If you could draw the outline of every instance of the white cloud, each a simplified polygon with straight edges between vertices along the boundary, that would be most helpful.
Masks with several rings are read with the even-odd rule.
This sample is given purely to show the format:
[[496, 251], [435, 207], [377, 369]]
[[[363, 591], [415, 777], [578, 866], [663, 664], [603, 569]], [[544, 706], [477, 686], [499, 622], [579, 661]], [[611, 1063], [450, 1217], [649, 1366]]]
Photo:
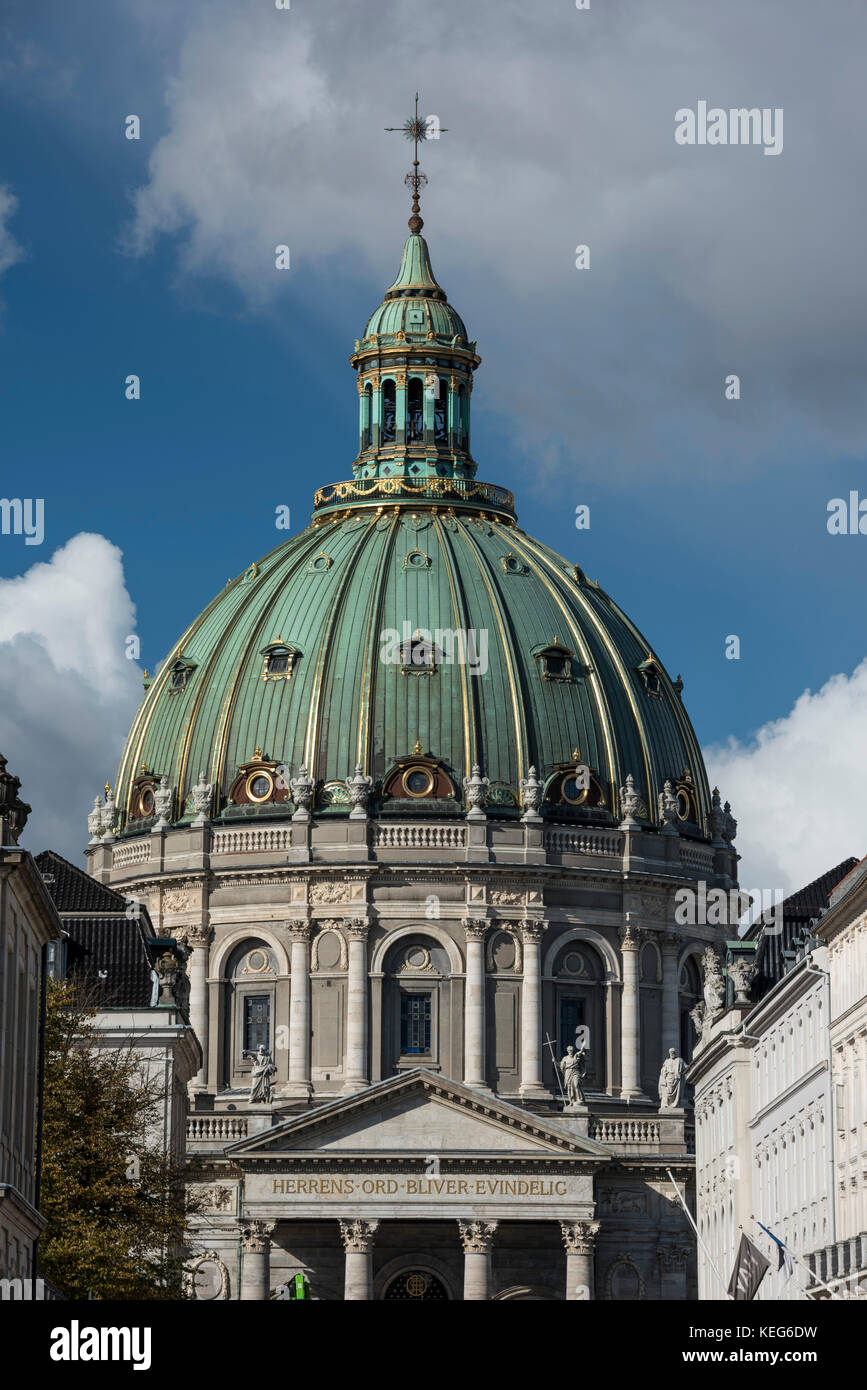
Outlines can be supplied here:
[[788, 715], [764, 725], [749, 742], [731, 740], [725, 745], [704, 750], [711, 784], [718, 784], [724, 799], [729, 799], [739, 824], [736, 846], [741, 854], [740, 881], [744, 887], [784, 888], [787, 894], [801, 888], [849, 856], [862, 857], [867, 850], [867, 807], [864, 795], [864, 769], [867, 764], [867, 658], [850, 675], [836, 674], [817, 692], [804, 691]]
[[[837, 450], [860, 452], [864, 445], [861, 384], [867, 360], [861, 325], [867, 306], [859, 233], [867, 215], [867, 189], [850, 175], [858, 160], [861, 72], [846, 56], [859, 49], [863, 22], [853, 7], [830, 14], [806, 0], [734, 0], [718, 12], [676, 0], [663, 7], [623, 0], [593, 15], [510, 0], [443, 0], [436, 8], [419, 0], [319, 7], [313, 16], [244, 0], [214, 0], [204, 9], [161, 13], [161, 26], [174, 25], [175, 71], [164, 87], [168, 129], [152, 151], [147, 182], [137, 191], [131, 244], [141, 253], [163, 236], [175, 237], [181, 270], [224, 277], [255, 304], [279, 293], [331, 292], [369, 276], [372, 308], [395, 268], [409, 200], [400, 185], [411, 147], [381, 128], [400, 125], [409, 104], [399, 83], [370, 81], [370, 73], [415, 73], [419, 52], [426, 55], [422, 111], [437, 113], [449, 132], [422, 152], [431, 180], [422, 203], [436, 270], [486, 356], [483, 397], [536, 460], [606, 457], [627, 473], [676, 467], [675, 459], [725, 460], [728, 470], [772, 453], [790, 467], [792, 450], [832, 440]], [[674, 111], [699, 100], [785, 108], [785, 149], [775, 160], [754, 149], [684, 149], [674, 143]], [[736, 444], [721, 383], [730, 370], [743, 378]], [[292, 246], [291, 279], [274, 271], [274, 246]], [[591, 245], [591, 270], [574, 270], [574, 247]], [[363, 326], [346, 324], [349, 341]]]
[[14, 216], [18, 209], [19, 201], [7, 185], [0, 185], [0, 275], [24, 258], [24, 253], [23, 249], [9, 230], [7, 223]]
[[51, 847], [77, 863], [87, 842], [86, 816], [106, 780], [113, 782], [123, 742], [142, 693], [140, 668], [125, 656], [125, 638], [134, 631], [135, 609], [125, 586], [120, 550], [99, 534], [80, 533], [45, 562], [39, 562], [19, 577], [0, 580], [0, 749], [22, 784], [21, 796], [34, 808], [21, 841], [34, 852]]

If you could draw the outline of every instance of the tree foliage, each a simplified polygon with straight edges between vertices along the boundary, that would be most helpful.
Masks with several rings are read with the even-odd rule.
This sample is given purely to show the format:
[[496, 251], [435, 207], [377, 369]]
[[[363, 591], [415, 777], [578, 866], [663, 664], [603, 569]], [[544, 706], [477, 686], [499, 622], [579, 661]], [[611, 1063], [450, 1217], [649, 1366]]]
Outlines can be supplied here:
[[184, 1191], [183, 1170], [173, 1165], [163, 1149], [161, 1115], [167, 1101], [163, 1082], [145, 1077], [141, 1059], [133, 1050], [102, 1046], [93, 1020], [97, 1010], [85, 984], [75, 980], [49, 981], [47, 990], [41, 1210], [48, 1222], [39, 1242], [40, 1271], [70, 1298], [159, 1299], [183, 1297], [184, 1232], [193, 1204]]

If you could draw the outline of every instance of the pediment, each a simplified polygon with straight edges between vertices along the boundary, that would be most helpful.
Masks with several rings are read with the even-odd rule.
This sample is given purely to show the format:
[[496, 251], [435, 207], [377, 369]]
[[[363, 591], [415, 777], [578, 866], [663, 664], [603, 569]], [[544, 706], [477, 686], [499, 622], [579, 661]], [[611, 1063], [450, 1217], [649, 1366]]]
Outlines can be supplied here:
[[313, 1152], [391, 1157], [403, 1154], [478, 1157], [524, 1156], [607, 1159], [611, 1152], [605, 1146], [519, 1108], [419, 1068], [289, 1119], [226, 1148], [232, 1159], [275, 1157], [283, 1153]]

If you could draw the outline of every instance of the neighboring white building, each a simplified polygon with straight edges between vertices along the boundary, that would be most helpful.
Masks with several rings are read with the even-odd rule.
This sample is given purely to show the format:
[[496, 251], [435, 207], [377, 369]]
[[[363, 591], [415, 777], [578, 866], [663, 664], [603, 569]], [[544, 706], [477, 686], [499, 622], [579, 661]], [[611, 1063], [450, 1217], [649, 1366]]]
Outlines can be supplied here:
[[[699, 1249], [699, 1298], [724, 1297], [742, 1230], [777, 1264], [777, 1248], [757, 1223], [769, 1227], [803, 1263], [781, 1295], [772, 1271], [759, 1287], [757, 1299], [802, 1299], [817, 1281], [848, 1280], [865, 1268], [864, 1203], [865, 1161], [865, 964], [856, 970], [852, 942], [863, 945], [867, 892], [852, 901], [861, 917], [840, 911], [823, 919], [817, 944], [809, 929], [823, 911], [834, 885], [854, 861], [847, 861], [783, 903], [782, 918], [758, 924], [751, 932], [752, 940], [729, 942], [726, 962], [727, 996], [716, 1008], [711, 997], [688, 1077], [695, 1090], [697, 1224], [708, 1253]], [[834, 1102], [832, 1107], [832, 1043], [834, 1047]], [[842, 885], [830, 900], [841, 902]], [[844, 1208], [846, 1245], [842, 1246]], [[838, 946], [826, 947], [830, 935]]]
[[867, 1269], [867, 1116], [867, 859], [863, 859], [831, 893], [829, 909], [818, 924], [817, 935], [827, 946], [830, 976], [830, 1037], [835, 1105], [834, 1116], [834, 1176], [837, 1250], [833, 1269], [826, 1271], [829, 1277]]
[[186, 981], [181, 964], [182, 951], [173, 940], [156, 937], [146, 910], [93, 878], [52, 851], [44, 851], [35, 862], [58, 910], [64, 931], [64, 945], [58, 956], [54, 973], [60, 976], [76, 970], [99, 988], [99, 1008], [93, 1020], [96, 1044], [101, 1048], [135, 1051], [145, 1080], [159, 1080], [162, 1092], [161, 1115], [151, 1139], [160, 1145], [178, 1166], [183, 1165], [186, 1152], [187, 1087], [202, 1065], [201, 1047], [187, 1015]]
[[0, 1279], [19, 1279], [33, 1276], [33, 1246], [44, 1224], [37, 1209], [36, 1152], [40, 1006], [44, 946], [60, 937], [60, 923], [33, 857], [16, 843], [31, 808], [18, 799], [19, 779], [6, 772], [6, 760], [0, 754]]

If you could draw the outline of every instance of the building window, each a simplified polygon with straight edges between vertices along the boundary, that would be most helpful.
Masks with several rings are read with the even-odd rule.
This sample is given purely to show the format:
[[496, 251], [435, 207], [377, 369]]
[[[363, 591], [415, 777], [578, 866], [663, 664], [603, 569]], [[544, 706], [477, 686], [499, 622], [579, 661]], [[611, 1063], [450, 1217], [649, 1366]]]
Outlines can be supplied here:
[[459, 391], [459, 412], [460, 446], [462, 450], [467, 451], [469, 443], [469, 420], [468, 401], [466, 387], [462, 385]]
[[545, 646], [536, 648], [533, 653], [539, 664], [542, 678], [551, 681], [561, 681], [568, 682], [572, 680], [572, 665], [573, 653], [555, 638], [553, 642]]
[[441, 379], [437, 377], [437, 393], [434, 404], [434, 432], [435, 442], [439, 444], [446, 444], [448, 440], [448, 390], [447, 383]]
[[401, 666], [402, 674], [409, 675], [429, 676], [435, 673], [438, 663], [442, 660], [442, 656], [435, 644], [424, 638], [418, 632], [409, 641], [401, 644]]
[[277, 639], [260, 652], [264, 659], [263, 674], [263, 679], [291, 679], [295, 664], [301, 654], [298, 649], [287, 643], [284, 643], [278, 634]]
[[372, 387], [369, 382], [364, 388], [363, 405], [363, 420], [362, 447], [366, 448], [370, 446], [372, 441]]
[[381, 392], [382, 404], [382, 440], [386, 443], [395, 441], [396, 417], [396, 386], [393, 379], [388, 379], [383, 383]]
[[179, 658], [173, 664], [170, 671], [169, 688], [169, 693], [178, 693], [184, 690], [192, 673], [195, 668], [194, 664]]
[[431, 1025], [432, 997], [430, 993], [401, 992], [400, 1023], [400, 1051], [402, 1055], [429, 1054], [431, 1042]]
[[423, 384], [421, 379], [417, 377], [412, 377], [409, 382], [407, 401], [407, 437], [409, 442], [419, 442], [423, 440], [424, 436]]
[[584, 1021], [584, 1000], [576, 997], [561, 996], [559, 1003], [558, 1038], [558, 1045], [564, 1053], [567, 1046], [571, 1045], [577, 1049], [586, 1045], [586, 1039], [583, 1034], [578, 1038], [579, 1029], [583, 1029]]
[[268, 996], [251, 996], [244, 998], [244, 1052], [254, 1053], [260, 1045], [270, 1048], [270, 1000]]

